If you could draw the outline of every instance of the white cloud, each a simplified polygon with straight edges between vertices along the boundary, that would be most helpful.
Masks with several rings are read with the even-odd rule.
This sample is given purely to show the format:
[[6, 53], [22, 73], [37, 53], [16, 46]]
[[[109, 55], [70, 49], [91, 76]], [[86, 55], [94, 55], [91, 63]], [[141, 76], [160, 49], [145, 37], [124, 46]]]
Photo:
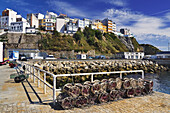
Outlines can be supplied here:
[[121, 6], [122, 7], [127, 5], [127, 0], [98, 0], [106, 3], [112, 4], [116, 6]]
[[[163, 27], [167, 25], [163, 22], [166, 22], [167, 18], [169, 18], [169, 14], [168, 16], [166, 15], [166, 18], [162, 18], [155, 17], [149, 16], [144, 15], [137, 12], [133, 12], [128, 9], [116, 10], [118, 9], [108, 9], [108, 10], [104, 12], [104, 16], [108, 16], [111, 19], [116, 22], [119, 27], [125, 27], [130, 28], [133, 33], [136, 34], [144, 34], [142, 33], [148, 34], [152, 34], [165, 35], [169, 37], [170, 37], [170, 27], [162, 28]], [[128, 24], [130, 25], [125, 25]]]
[[81, 9], [79, 9], [76, 7], [75, 7], [72, 5], [66, 2], [58, 1], [51, 0], [47, 2], [49, 6], [50, 5], [54, 10], [57, 10], [61, 12], [63, 12], [69, 15], [70, 16], [87, 17], [86, 16], [85, 12], [81, 11]]
[[129, 28], [134, 35], [136, 36], [137, 40], [141, 43], [146, 43], [154, 45], [158, 47], [162, 47], [160, 49], [166, 49], [162, 46], [169, 41], [170, 41], [170, 26], [165, 22], [169, 22], [170, 18], [170, 13], [166, 13], [165, 15], [161, 17], [149, 16], [142, 14], [138, 12], [134, 12], [128, 9], [122, 9], [120, 10], [112, 8], [113, 9], [109, 9], [104, 12], [103, 15], [108, 17], [114, 21], [115, 21], [118, 27], [118, 29], [123, 28]]

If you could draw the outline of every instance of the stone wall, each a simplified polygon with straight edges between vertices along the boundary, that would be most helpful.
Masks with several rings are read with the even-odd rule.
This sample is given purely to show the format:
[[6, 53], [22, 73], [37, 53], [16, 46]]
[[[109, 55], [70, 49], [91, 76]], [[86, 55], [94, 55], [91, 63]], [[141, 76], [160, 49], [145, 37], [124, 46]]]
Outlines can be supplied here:
[[8, 33], [7, 36], [8, 40], [6, 44], [5, 43], [6, 47], [6, 48], [11, 49], [22, 49], [20, 48], [25, 49], [37, 49], [38, 47], [38, 42], [41, 38], [41, 35], [33, 35], [29, 34], [13, 33]]

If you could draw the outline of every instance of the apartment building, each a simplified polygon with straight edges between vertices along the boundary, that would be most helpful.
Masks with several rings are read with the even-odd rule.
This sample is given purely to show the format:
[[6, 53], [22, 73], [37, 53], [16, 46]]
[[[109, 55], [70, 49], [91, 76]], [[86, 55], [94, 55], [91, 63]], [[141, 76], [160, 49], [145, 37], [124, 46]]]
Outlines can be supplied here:
[[116, 25], [113, 21], [108, 19], [107, 17], [106, 20], [105, 18], [102, 22], [104, 26], [105, 25], [107, 28], [107, 32], [110, 33], [116, 32]]
[[114, 21], [112, 24], [112, 28], [113, 32], [114, 32], [118, 31], [116, 30], [117, 26], [116, 28], [116, 23]]
[[91, 23], [95, 26], [96, 26], [96, 28], [104, 33], [107, 33], [107, 26], [103, 25], [103, 23], [99, 20], [95, 20]]
[[66, 27], [67, 29], [67, 33], [73, 34], [77, 32], [78, 28], [78, 26], [76, 22], [72, 20], [71, 20], [67, 23]]
[[65, 24], [67, 24], [70, 20], [70, 19], [67, 15], [63, 14], [61, 14], [57, 17], [60, 18], [66, 19], [65, 20]]
[[121, 31], [120, 32], [126, 36], [127, 36], [131, 35], [130, 30], [131, 29], [123, 28], [119, 30]]
[[0, 19], [0, 24], [1, 28], [5, 29], [9, 29], [11, 24], [11, 22], [16, 22], [17, 14], [17, 12], [16, 12], [11, 9], [7, 9], [9, 8], [5, 9], [2, 13], [2, 15]]
[[47, 19], [53, 19], [53, 20], [55, 23], [58, 16], [57, 14], [53, 12], [48, 12], [47, 10], [45, 17]]
[[40, 19], [39, 22], [39, 27], [42, 28], [47, 31], [53, 31], [55, 26], [55, 21], [54, 23], [53, 19]]
[[30, 25], [27, 21], [19, 21], [17, 22], [11, 22], [11, 23], [10, 27], [9, 32], [20, 33], [26, 33], [26, 28], [31, 26]]

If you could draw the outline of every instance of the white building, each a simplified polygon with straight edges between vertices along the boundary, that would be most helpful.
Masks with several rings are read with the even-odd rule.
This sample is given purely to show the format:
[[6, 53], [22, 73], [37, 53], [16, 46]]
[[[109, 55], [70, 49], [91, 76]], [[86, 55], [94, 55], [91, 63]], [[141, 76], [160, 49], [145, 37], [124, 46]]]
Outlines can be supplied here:
[[121, 53], [117, 53], [115, 56], [115, 58], [124, 59], [143, 59], [144, 57], [144, 52], [119, 52]]
[[86, 54], [78, 54], [77, 56], [76, 54], [76, 59], [86, 59]]
[[56, 21], [56, 31], [63, 33], [64, 33], [65, 29], [65, 19], [61, 18], [57, 18]]
[[77, 32], [78, 28], [77, 23], [71, 20], [67, 23], [67, 33], [69, 33], [73, 34]]
[[116, 32], [116, 23], [113, 22], [112, 27], [113, 32]]
[[91, 29], [97, 30], [97, 26], [93, 24], [90, 25]]
[[164, 52], [160, 52], [156, 54], [157, 58], [160, 59], [170, 59], [170, 51], [162, 51]]
[[33, 14], [37, 17], [35, 18], [42, 19], [44, 18], [44, 15], [40, 13], [35, 13]]
[[50, 19], [57, 18], [58, 16], [56, 13], [50, 12], [47, 11], [46, 16], [45, 14], [45, 18]]
[[31, 13], [32, 14], [27, 14], [27, 20], [30, 25], [30, 27], [38, 28], [39, 26], [39, 21], [37, 17], [33, 14]]
[[119, 30], [121, 31], [120, 32], [126, 36], [127, 36], [131, 35], [130, 30], [131, 29], [123, 28]]
[[9, 32], [20, 33], [26, 33], [26, 27], [30, 27], [30, 24], [28, 22], [24, 21], [20, 21], [18, 22], [12, 22], [10, 28]]
[[84, 25], [85, 27], [89, 27], [91, 23], [89, 19], [84, 18], [83, 21], [84, 21]]
[[83, 30], [85, 26], [85, 22], [84, 21], [79, 19], [77, 22], [78, 26], [78, 28], [83, 28]]
[[16, 12], [11, 9], [7, 9], [9, 8], [5, 9], [2, 13], [2, 15], [0, 19], [1, 19], [0, 22], [0, 24], [1, 28], [5, 29], [9, 29], [9, 28], [11, 24], [11, 22], [16, 22], [17, 14], [17, 12]]
[[36, 29], [33, 27], [26, 27], [26, 33], [29, 34], [35, 34], [36, 33]]

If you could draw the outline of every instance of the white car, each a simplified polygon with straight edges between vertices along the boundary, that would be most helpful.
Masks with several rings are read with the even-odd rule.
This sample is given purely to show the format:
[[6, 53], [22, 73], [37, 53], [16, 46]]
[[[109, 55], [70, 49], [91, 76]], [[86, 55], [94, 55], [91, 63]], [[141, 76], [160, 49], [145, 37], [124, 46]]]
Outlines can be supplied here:
[[44, 59], [43, 56], [37, 56], [33, 59]]
[[45, 58], [48, 59], [56, 59], [53, 55], [49, 55]]

